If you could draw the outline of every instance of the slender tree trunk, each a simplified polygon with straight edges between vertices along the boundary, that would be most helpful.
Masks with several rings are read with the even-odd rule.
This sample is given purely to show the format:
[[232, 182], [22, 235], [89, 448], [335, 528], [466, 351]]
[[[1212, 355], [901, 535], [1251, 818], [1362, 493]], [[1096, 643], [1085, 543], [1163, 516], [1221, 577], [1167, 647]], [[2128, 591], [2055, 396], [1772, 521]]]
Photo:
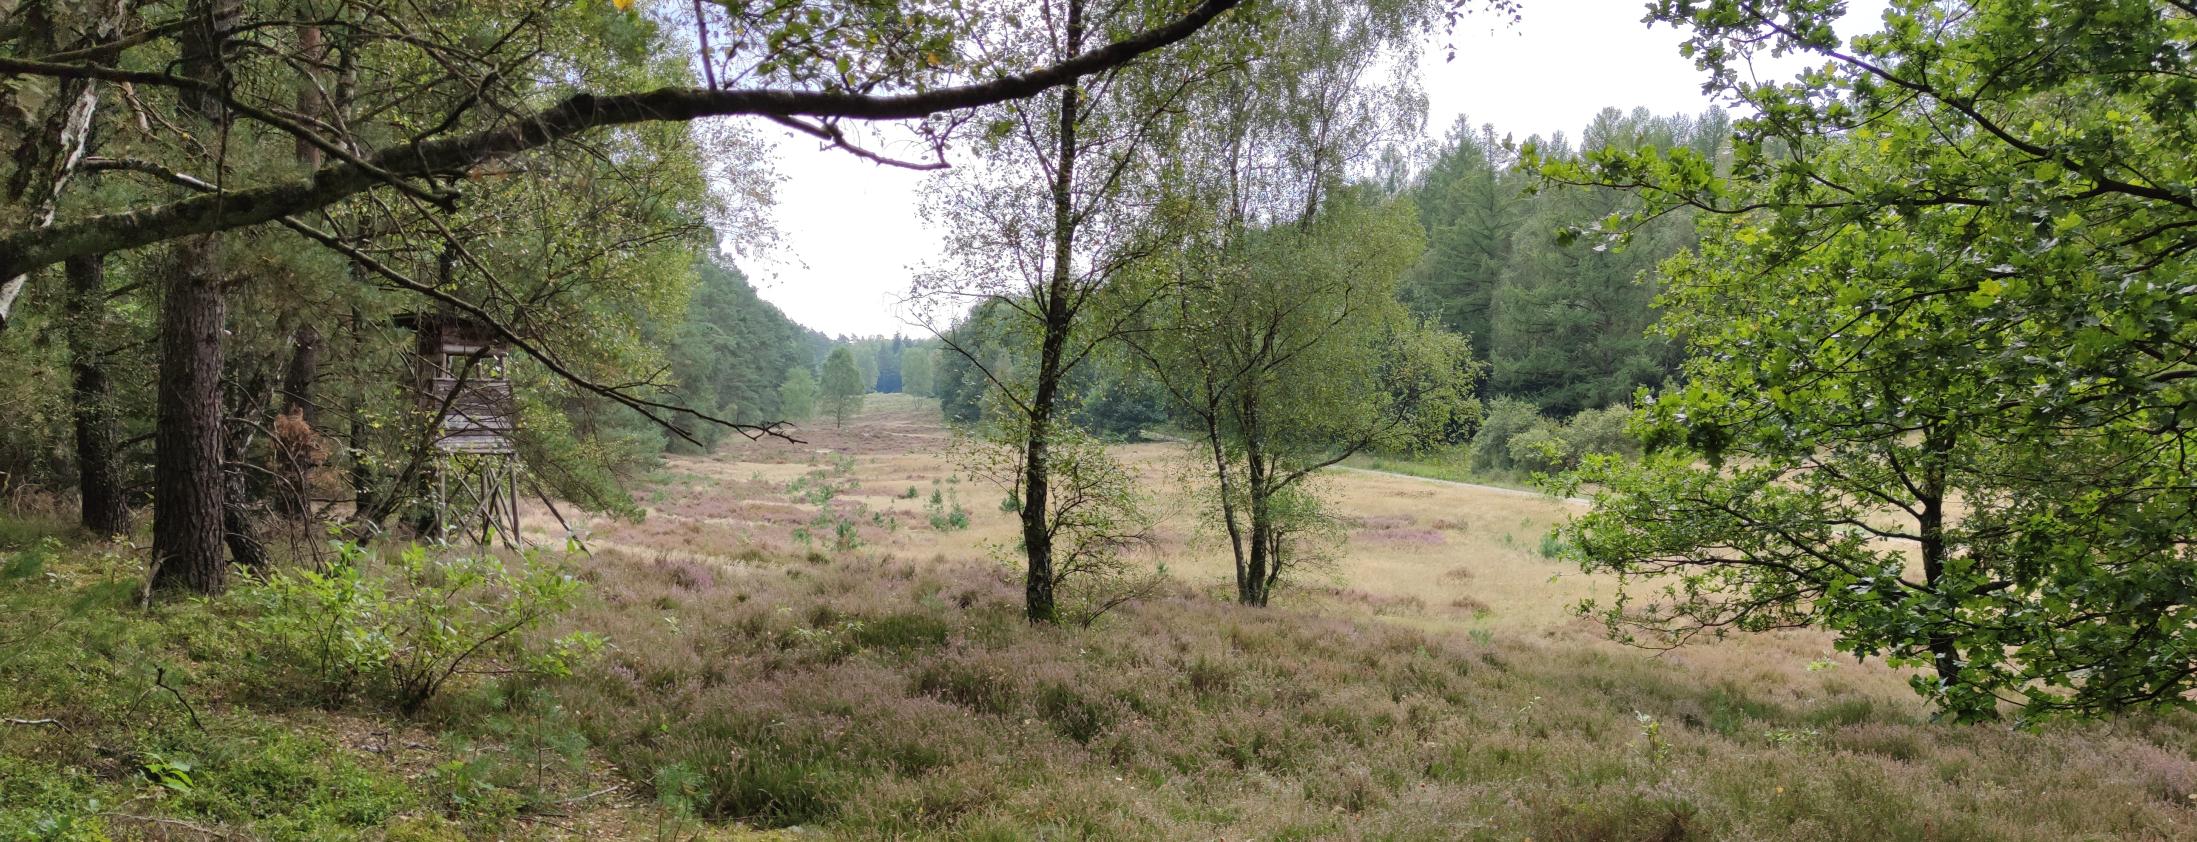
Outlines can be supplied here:
[[161, 314], [161, 356], [159, 373], [155, 471], [155, 507], [153, 545], [155, 589], [174, 588], [200, 593], [219, 593], [226, 588], [226, 564], [223, 556], [225, 484], [222, 467], [224, 446], [220, 381], [223, 364], [224, 300], [214, 270], [219, 256], [216, 236], [191, 239], [177, 249], [176, 270], [167, 281]]
[[251, 499], [244, 472], [238, 468], [249, 449], [250, 436], [225, 436], [223, 455], [227, 466], [223, 472], [224, 487], [222, 513], [223, 540], [234, 563], [256, 573], [270, 569], [273, 562], [256, 534], [255, 527], [247, 501]]
[[[259, 366], [246, 367], [231, 363], [227, 366], [230, 389], [223, 429], [223, 533], [232, 563], [255, 572], [261, 572], [271, 568], [271, 559], [257, 535], [256, 502], [265, 499], [267, 492], [266, 474], [246, 474], [247, 460], [260, 430], [271, 426], [268, 375]], [[228, 423], [232, 420], [241, 420], [246, 423]]]
[[318, 375], [323, 343], [321, 333], [309, 323], [298, 327], [292, 337], [292, 353], [285, 370], [282, 386], [282, 409], [283, 413], [298, 412], [308, 424], [317, 424], [320, 416], [319, 406], [313, 400], [313, 388]]
[[1274, 529], [1270, 501], [1274, 491], [1272, 487], [1272, 466], [1267, 463], [1261, 444], [1263, 433], [1259, 426], [1258, 403], [1251, 390], [1247, 387], [1239, 398], [1239, 419], [1245, 444], [1246, 488], [1250, 522], [1249, 553], [1244, 576], [1239, 578], [1239, 599], [1242, 604], [1257, 607], [1267, 606], [1270, 595], [1270, 584], [1275, 578], [1277, 560], [1272, 554]]
[[[368, 451], [375, 431], [365, 414], [366, 395], [353, 376], [345, 416], [347, 430], [343, 445], [348, 463], [348, 476], [353, 496], [352, 522], [347, 531], [353, 539], [362, 543], [369, 541], [380, 528], [380, 521], [368, 519], [382, 507], [377, 490], [379, 480]], [[353, 359], [361, 359], [366, 332], [364, 315], [354, 308], [347, 323], [347, 355]], [[359, 269], [354, 265], [348, 269], [354, 281], [360, 281]], [[356, 372], [356, 364], [346, 367], [347, 371]]]
[[[305, 25], [297, 28], [299, 52], [307, 68], [299, 83], [296, 98], [297, 112], [307, 117], [318, 118], [324, 116], [325, 102], [319, 89], [317, 68], [324, 62], [325, 56], [323, 33], [318, 25]], [[295, 144], [295, 157], [308, 171], [318, 169], [323, 163], [322, 150], [300, 137]], [[316, 14], [312, 2], [299, 2], [296, 14], [301, 19], [310, 19]]]
[[313, 398], [313, 386], [318, 374], [322, 343], [320, 332], [309, 323], [298, 327], [292, 336], [292, 352], [283, 377], [281, 413], [303, 422], [303, 431], [286, 421], [277, 424], [277, 437], [271, 442], [282, 476], [275, 493], [277, 505], [283, 514], [303, 522], [311, 511], [308, 487], [312, 472], [319, 467], [322, 454], [317, 445], [319, 409]]
[[[1950, 434], [1937, 429], [1926, 429], [1924, 434], [1919, 503], [1918, 534], [1926, 584], [1934, 588], [1943, 588], [1948, 549], [1945, 538], [1945, 463], [1952, 446]], [[1948, 631], [1948, 622], [1931, 631], [1928, 642], [1934, 669], [1941, 683], [1950, 687], [1958, 682], [1962, 663], [1955, 636]]]
[[[1071, 79], [1059, 90], [1058, 153], [1052, 196], [1054, 211], [1052, 271], [1044, 304], [1046, 308], [1036, 386], [1033, 392], [1023, 475], [1024, 497], [1020, 515], [1026, 556], [1026, 617], [1033, 623], [1057, 623], [1056, 581], [1049, 510], [1050, 481], [1049, 444], [1063, 371], [1066, 343], [1073, 319], [1073, 258], [1076, 228], [1073, 200], [1078, 142], [1080, 81]], [[1069, 0], [1066, 27], [1066, 52], [1072, 55], [1081, 51], [1083, 0]]]
[[117, 419], [111, 396], [105, 354], [100, 345], [104, 338], [98, 328], [105, 315], [104, 256], [70, 258], [64, 265], [69, 282], [67, 339], [71, 358], [72, 382], [72, 409], [80, 502], [80, 523], [88, 532], [105, 537], [130, 532], [130, 522], [115, 456], [117, 445]]
[[[1237, 509], [1225, 442], [1219, 422], [1220, 410], [1216, 402], [1210, 402], [1207, 407], [1206, 420], [1208, 443], [1215, 465], [1220, 507], [1233, 556], [1234, 570], [1239, 587], [1239, 598], [1242, 585], [1249, 573], [1249, 562], [1243, 527]], [[1215, 392], [1209, 380], [1206, 387], [1208, 397]]]

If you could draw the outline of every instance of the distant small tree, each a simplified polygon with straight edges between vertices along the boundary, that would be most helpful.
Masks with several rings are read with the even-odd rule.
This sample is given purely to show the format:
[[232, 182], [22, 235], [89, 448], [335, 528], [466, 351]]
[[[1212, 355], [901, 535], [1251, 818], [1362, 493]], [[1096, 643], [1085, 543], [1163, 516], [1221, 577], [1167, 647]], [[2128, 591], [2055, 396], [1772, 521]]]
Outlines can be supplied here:
[[808, 367], [798, 365], [789, 368], [778, 389], [781, 412], [788, 421], [806, 421], [814, 416], [820, 388]]
[[901, 350], [900, 374], [902, 391], [908, 394], [927, 397], [933, 395], [935, 349], [922, 347], [908, 347]]
[[863, 374], [854, 355], [845, 345], [834, 349], [827, 358], [824, 366], [822, 384], [823, 409], [833, 417], [836, 426], [843, 427], [847, 418], [860, 410], [864, 396], [868, 390]]

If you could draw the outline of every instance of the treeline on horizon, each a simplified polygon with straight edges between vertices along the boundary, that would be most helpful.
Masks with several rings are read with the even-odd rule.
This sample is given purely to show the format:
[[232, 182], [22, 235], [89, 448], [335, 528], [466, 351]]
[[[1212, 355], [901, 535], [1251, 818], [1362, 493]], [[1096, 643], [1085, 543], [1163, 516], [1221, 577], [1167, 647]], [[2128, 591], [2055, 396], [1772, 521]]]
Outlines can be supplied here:
[[[1636, 390], [1665, 386], [1684, 360], [1681, 342], [1656, 333], [1657, 264], [1695, 243], [1692, 213], [1667, 213], [1621, 239], [1594, 231], [1605, 219], [1639, 208], [1637, 197], [1618, 189], [1538, 189], [1538, 175], [1523, 159], [1523, 148], [1552, 160], [1682, 146], [1715, 160], [1724, 154], [1732, 123], [1717, 109], [1692, 117], [1604, 107], [1574, 142], [1563, 133], [1521, 141], [1461, 116], [1439, 143], [1428, 144], [1417, 167], [1397, 167], [1378, 190], [1411, 201], [1426, 235], [1426, 251], [1398, 288], [1411, 310], [1470, 341], [1473, 356], [1486, 363], [1478, 392], [1487, 400], [1491, 439], [1472, 442], [1473, 425], [1442, 444], [1475, 444], [1469, 466], [1493, 474], [1561, 467], [1593, 448], [1627, 448], [1616, 426]], [[722, 385], [704, 393], [740, 408], [738, 421], [812, 420], [824, 355], [845, 344], [869, 390], [937, 398], [948, 422], [979, 422], [988, 383], [976, 357], [1004, 373], [1029, 346], [1011, 335], [1012, 318], [1002, 301], [984, 302], [948, 331], [955, 353], [937, 340], [884, 335], [833, 339], [794, 324], [723, 267], [707, 266], [687, 333], [697, 340], [681, 347], [681, 383]], [[1170, 423], [1167, 394], [1124, 358], [1102, 356], [1070, 372], [1070, 415], [1078, 426], [1113, 440], [1133, 440]], [[1561, 436], [1575, 419], [1573, 457], [1537, 458], [1539, 440]], [[903, 379], [903, 367], [921, 367], [921, 375]], [[770, 348], [759, 336], [785, 336]], [[781, 400], [785, 388], [807, 399]], [[732, 362], [706, 354], [740, 353]], [[738, 291], [711, 289], [738, 280]]]

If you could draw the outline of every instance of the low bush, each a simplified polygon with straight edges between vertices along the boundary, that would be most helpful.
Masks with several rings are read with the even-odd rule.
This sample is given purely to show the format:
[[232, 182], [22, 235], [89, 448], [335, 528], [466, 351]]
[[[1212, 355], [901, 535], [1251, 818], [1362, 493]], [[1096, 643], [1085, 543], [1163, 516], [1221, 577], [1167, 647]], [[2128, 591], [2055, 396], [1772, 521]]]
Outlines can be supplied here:
[[338, 543], [336, 560], [323, 571], [304, 569], [278, 571], [240, 595], [257, 613], [243, 623], [274, 696], [307, 699], [334, 707], [362, 694], [408, 715], [416, 714], [454, 679], [471, 674], [567, 675], [575, 661], [601, 649], [603, 638], [583, 631], [544, 641], [529, 634], [569, 610], [582, 585], [559, 567], [528, 554], [512, 565], [493, 557], [431, 553], [417, 544], [402, 551], [382, 577], [364, 571], [369, 555], [355, 545]]

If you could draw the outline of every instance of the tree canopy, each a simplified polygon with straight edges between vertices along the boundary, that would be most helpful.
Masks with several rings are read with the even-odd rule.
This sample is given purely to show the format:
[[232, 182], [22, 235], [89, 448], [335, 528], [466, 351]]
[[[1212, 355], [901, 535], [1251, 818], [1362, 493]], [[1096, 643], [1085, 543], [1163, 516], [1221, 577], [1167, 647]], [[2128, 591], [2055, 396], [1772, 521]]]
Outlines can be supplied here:
[[[1984, 0], [1956, 3], [1893, 2], [1880, 31], [1843, 43], [1833, 30], [1838, 4], [1665, 0], [1652, 15], [1688, 30], [1687, 48], [1719, 86], [1760, 111], [1739, 121], [1730, 177], [1694, 150], [1612, 151], [1548, 169], [1557, 180], [1634, 188], [1647, 204], [1615, 229], [1682, 207], [1715, 217], [1701, 253], [1666, 266], [1668, 332], [1691, 346], [1685, 384], [1660, 392], [1639, 423], [1668, 452], [1637, 468], [1602, 462], [1581, 477], [1600, 486], [1596, 510], [1572, 530], [1590, 565], [1629, 576], [1676, 571], [1676, 582], [1609, 607], [1612, 622], [1681, 637], [1702, 630], [1825, 623], [1848, 651], [1932, 667], [1916, 687], [1954, 715], [1978, 719], [2008, 704], [2031, 716], [2186, 703], [2197, 684], [2197, 569], [2187, 537], [2197, 530], [2197, 482], [2186, 459], [2195, 380], [2197, 200], [2192, 193], [2193, 10], [2177, 3]], [[1820, 61], [1794, 81], [1746, 82], [1739, 63], [1758, 50], [1796, 51]]]

